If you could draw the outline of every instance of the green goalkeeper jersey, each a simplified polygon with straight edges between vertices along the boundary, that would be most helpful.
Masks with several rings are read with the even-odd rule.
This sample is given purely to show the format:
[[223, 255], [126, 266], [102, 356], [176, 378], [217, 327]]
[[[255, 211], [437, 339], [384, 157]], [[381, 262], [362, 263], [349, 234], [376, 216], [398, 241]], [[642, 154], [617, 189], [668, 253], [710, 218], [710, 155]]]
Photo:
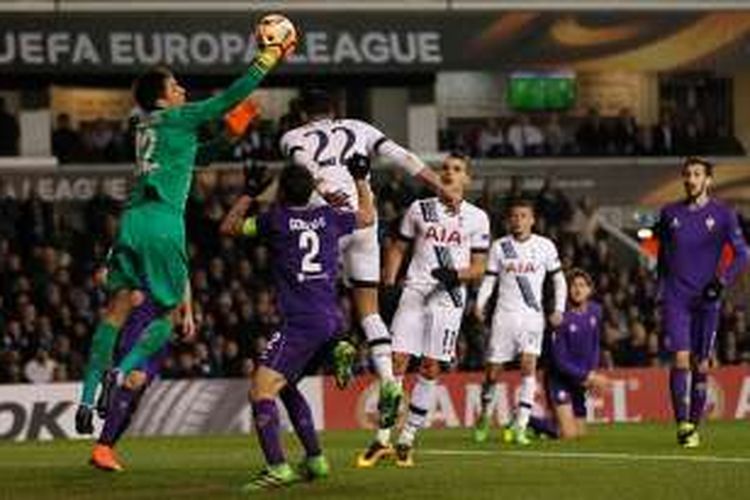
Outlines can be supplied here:
[[272, 53], [262, 52], [255, 59], [248, 72], [220, 94], [205, 100], [152, 112], [138, 123], [136, 135], [136, 170], [137, 180], [128, 200], [128, 207], [135, 207], [150, 202], [162, 202], [182, 214], [189, 194], [196, 154], [199, 145], [198, 128], [203, 123], [221, 118], [226, 112], [246, 98], [258, 85], [277, 60]]

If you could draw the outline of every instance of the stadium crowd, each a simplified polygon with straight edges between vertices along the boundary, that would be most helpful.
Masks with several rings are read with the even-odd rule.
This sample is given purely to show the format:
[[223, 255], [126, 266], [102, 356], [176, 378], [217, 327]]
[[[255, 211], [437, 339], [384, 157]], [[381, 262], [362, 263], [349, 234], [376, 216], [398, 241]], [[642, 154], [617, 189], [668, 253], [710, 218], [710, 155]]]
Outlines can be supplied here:
[[[99, 272], [117, 228], [118, 204], [101, 194], [75, 207], [55, 205], [35, 197], [21, 202], [7, 195], [0, 187], [0, 383], [79, 380], [93, 330], [104, 302]], [[164, 371], [164, 377], [241, 377], [252, 367], [252, 361], [281, 320], [275, 306], [269, 271], [269, 250], [263, 243], [219, 237], [218, 225], [238, 191], [230, 177], [238, 174], [208, 171], [204, 174], [213, 181], [196, 184], [187, 212], [191, 277], [199, 336], [193, 344], [175, 341]], [[501, 234], [503, 207], [508, 198], [523, 195], [535, 199], [538, 213], [537, 230], [557, 241], [564, 267], [580, 266], [595, 275], [598, 299], [603, 303], [606, 319], [602, 341], [602, 367], [651, 366], [665, 363], [653, 275], [644, 267], [634, 263], [626, 267], [613, 251], [611, 240], [597, 226], [597, 206], [588, 198], [573, 202], [550, 181], [537, 193], [524, 192], [521, 179], [514, 179], [509, 192], [500, 192], [488, 183], [477, 201], [492, 214], [494, 236]], [[750, 338], [745, 309], [729, 299], [723, 308], [716, 362], [722, 364], [750, 362]], [[377, 180], [382, 238], [388, 238], [404, 209], [420, 193], [399, 171], [389, 171]], [[467, 311], [453, 369], [479, 370], [483, 357], [483, 328]], [[356, 330], [351, 304], [342, 285], [341, 304], [347, 332]], [[360, 351], [358, 371], [369, 371], [369, 362], [361, 335], [354, 333]]]

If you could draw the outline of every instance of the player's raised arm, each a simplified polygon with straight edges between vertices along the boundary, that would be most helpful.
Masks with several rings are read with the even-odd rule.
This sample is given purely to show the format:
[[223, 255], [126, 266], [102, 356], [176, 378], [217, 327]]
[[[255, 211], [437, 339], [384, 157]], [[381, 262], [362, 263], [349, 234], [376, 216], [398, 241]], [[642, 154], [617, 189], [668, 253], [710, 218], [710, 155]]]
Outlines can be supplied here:
[[370, 148], [371, 154], [376, 155], [397, 166], [405, 170], [413, 176], [419, 179], [432, 191], [444, 200], [450, 205], [457, 206], [461, 200], [457, 197], [455, 193], [450, 193], [445, 190], [438, 174], [416, 155], [387, 137], [374, 127], [369, 126], [371, 139], [370, 140]]
[[259, 23], [256, 29], [256, 42], [260, 50], [254, 58], [247, 72], [224, 91], [208, 99], [184, 105], [170, 111], [170, 115], [182, 121], [188, 126], [196, 127], [204, 122], [221, 118], [228, 111], [240, 103], [254, 90], [258, 87], [265, 76], [282, 60], [293, 52], [297, 42], [297, 35], [295, 27], [288, 19], [278, 15], [270, 15], [263, 18]]
[[373, 225], [375, 221], [376, 214], [376, 210], [374, 202], [374, 197], [367, 180], [370, 170], [370, 162], [369, 157], [358, 154], [353, 154], [346, 162], [347, 169], [355, 181], [359, 203], [358, 211], [355, 213], [357, 229]]

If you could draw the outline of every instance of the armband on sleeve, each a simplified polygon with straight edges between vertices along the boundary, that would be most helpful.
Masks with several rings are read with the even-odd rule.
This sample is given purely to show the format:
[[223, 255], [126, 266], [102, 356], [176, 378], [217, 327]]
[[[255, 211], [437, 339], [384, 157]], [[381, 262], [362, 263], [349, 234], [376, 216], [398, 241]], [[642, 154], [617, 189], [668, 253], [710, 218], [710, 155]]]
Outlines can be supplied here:
[[258, 231], [257, 224], [257, 219], [254, 217], [249, 217], [244, 220], [242, 227], [242, 235], [252, 237], [257, 235]]

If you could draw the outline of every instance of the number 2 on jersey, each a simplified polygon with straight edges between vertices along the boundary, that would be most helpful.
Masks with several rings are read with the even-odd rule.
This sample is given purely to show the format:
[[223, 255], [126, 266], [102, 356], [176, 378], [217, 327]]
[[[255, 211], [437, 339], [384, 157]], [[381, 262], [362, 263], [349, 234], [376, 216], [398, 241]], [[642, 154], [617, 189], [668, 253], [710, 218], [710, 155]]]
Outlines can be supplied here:
[[324, 131], [319, 129], [314, 129], [305, 133], [304, 137], [316, 136], [317, 144], [313, 157], [314, 161], [321, 167], [335, 166], [336, 164], [343, 165], [345, 160], [356, 141], [355, 133], [349, 128], [340, 126], [331, 128], [331, 135], [339, 133], [343, 134], [345, 138], [345, 142], [339, 154], [338, 159], [333, 155], [327, 152], [332, 138]]
[[320, 240], [318, 235], [315, 231], [307, 229], [309, 230], [302, 231], [299, 236], [299, 249], [304, 251], [304, 253], [301, 264], [301, 271], [305, 274], [316, 274], [322, 272], [322, 265], [316, 261], [320, 250]]

